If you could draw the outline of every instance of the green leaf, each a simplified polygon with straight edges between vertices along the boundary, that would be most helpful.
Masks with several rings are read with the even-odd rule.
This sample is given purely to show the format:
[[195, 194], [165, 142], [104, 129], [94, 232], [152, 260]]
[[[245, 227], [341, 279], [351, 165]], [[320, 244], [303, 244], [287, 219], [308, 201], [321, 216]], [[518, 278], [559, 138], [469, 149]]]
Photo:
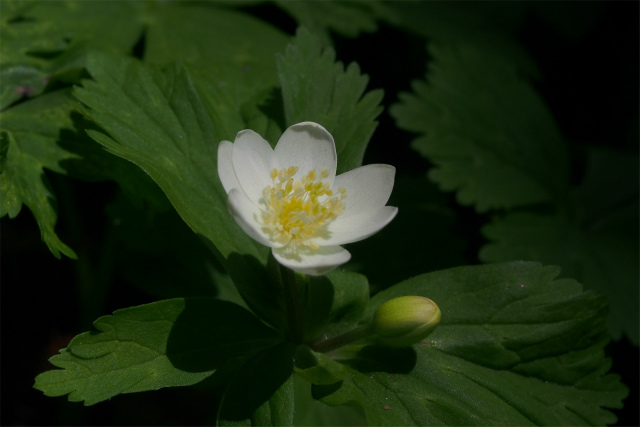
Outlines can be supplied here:
[[[96, 54], [88, 60], [88, 70], [96, 81], [84, 81], [84, 88], [77, 88], [74, 95], [88, 107], [84, 109], [85, 115], [108, 133], [90, 131], [90, 135], [112, 153], [131, 161], [140, 167], [160, 186], [183, 219], [195, 233], [200, 234], [213, 243], [230, 273], [237, 274], [238, 280], [262, 282], [254, 265], [266, 263], [267, 250], [248, 237], [234, 222], [226, 207], [226, 194], [217, 175], [217, 150], [220, 139], [215, 124], [227, 121], [241, 122], [236, 111], [227, 109], [212, 118], [190, 74], [183, 68], [171, 67], [162, 72], [133, 60]], [[227, 258], [234, 253], [233, 261]]]
[[0, 217], [8, 214], [10, 218], [15, 218], [21, 210], [23, 203], [31, 210], [40, 228], [42, 238], [56, 258], [61, 258], [61, 253], [73, 259], [77, 258], [75, 252], [61, 241], [54, 230], [57, 219], [57, 211], [56, 202], [49, 182], [42, 170], [42, 163], [21, 147], [12, 133], [0, 130], [0, 145], [2, 153], [2, 173], [0, 173]]
[[365, 93], [368, 77], [360, 74], [359, 66], [352, 62], [345, 71], [342, 64], [335, 61], [335, 52], [330, 48], [323, 48], [319, 40], [305, 29], [299, 29], [293, 43], [288, 46], [284, 55], [279, 55], [277, 61], [286, 121], [288, 126], [305, 121], [317, 122], [326, 128], [332, 135], [335, 140], [338, 158], [338, 174], [361, 166], [365, 149], [377, 124], [375, 120], [382, 110], [380, 104], [383, 94], [381, 89]]
[[131, 50], [141, 35], [143, 22], [141, 18], [141, 12], [152, 3], [145, 2], [124, 2], [96, 1], [88, 2], [80, 0], [73, 1], [45, 2], [38, 2], [24, 14], [24, 19], [37, 22], [40, 27], [46, 23], [51, 23], [51, 31], [60, 35], [67, 42], [69, 47], [79, 44], [86, 44], [96, 48], [106, 49], [112, 52], [126, 53]]
[[300, 26], [304, 26], [319, 37], [326, 46], [331, 43], [330, 30], [348, 37], [355, 37], [362, 32], [374, 32], [377, 28], [376, 15], [381, 15], [384, 8], [383, 4], [379, 2], [356, 1], [344, 2], [333, 1], [313, 2], [296, 2], [276, 0], [276, 4], [294, 18]]
[[228, 99], [239, 104], [259, 91], [277, 84], [277, 73], [274, 54], [284, 51], [288, 38], [286, 34], [265, 22], [246, 14], [213, 6], [217, 3], [193, 3], [185, 5], [159, 5], [151, 9], [153, 19], [147, 27], [144, 61], [153, 64], [166, 65], [176, 61], [182, 61], [195, 69], [199, 69], [214, 82], [218, 92], [227, 93]]
[[77, 103], [70, 95], [70, 90], [60, 90], [42, 95], [3, 111], [1, 115], [2, 142], [5, 152], [1, 177], [2, 204], [0, 216], [7, 214], [13, 219], [19, 212], [23, 203], [33, 212], [41, 230], [45, 242], [56, 257], [60, 257], [60, 252], [75, 259], [73, 251], [61, 242], [53, 230], [57, 221], [56, 199], [43, 172], [43, 168], [75, 178], [90, 181], [114, 180], [119, 183], [127, 195], [139, 205], [144, 200], [156, 207], [166, 206], [166, 201], [155, 185], [139, 170], [129, 163], [108, 154], [79, 130], [91, 126], [88, 122], [83, 121], [76, 111]]
[[398, 26], [409, 32], [423, 37], [430, 42], [452, 45], [463, 44], [473, 46], [510, 60], [517, 64], [519, 70], [527, 75], [539, 79], [540, 72], [534, 60], [518, 41], [516, 36], [522, 27], [525, 16], [530, 13], [531, 5], [522, 2], [392, 2], [387, 5], [387, 12], [380, 17], [393, 25]]
[[330, 359], [330, 357], [322, 353], [315, 352], [305, 346], [298, 346], [294, 357], [296, 374], [310, 383], [318, 385], [332, 384], [342, 380], [349, 374], [346, 366]]
[[198, 382], [209, 376], [228, 359], [244, 355], [249, 355], [278, 341], [278, 336], [246, 310], [232, 303], [206, 298], [188, 298], [167, 300], [141, 306], [118, 310], [113, 315], [100, 318], [93, 324], [99, 332], [87, 332], [75, 337], [61, 354], [52, 357], [49, 362], [62, 369], [44, 372], [36, 378], [35, 388], [50, 396], [69, 394], [69, 401], [82, 401], [88, 406], [112, 397], [118, 394], [154, 390], [164, 387], [190, 385]]
[[592, 148], [587, 151], [588, 157], [585, 179], [575, 192], [572, 202], [574, 215], [558, 213], [514, 212], [494, 217], [491, 223], [482, 228], [482, 232], [490, 241], [480, 249], [479, 257], [484, 261], [505, 261], [517, 259], [527, 259], [561, 266], [565, 275], [576, 278], [588, 288], [606, 295], [612, 308], [609, 318], [609, 330], [617, 340], [624, 333], [636, 344], [639, 339], [639, 311], [637, 303], [639, 295], [638, 247], [636, 237], [638, 233], [638, 157], [627, 153], [618, 153], [610, 150]]
[[432, 298], [442, 310], [442, 322], [427, 339], [416, 346], [398, 349], [362, 344], [336, 350], [329, 356], [349, 366], [349, 376], [340, 383], [313, 387], [314, 396], [331, 405], [357, 404], [364, 410], [370, 425], [601, 425], [615, 422], [616, 417], [604, 408], [620, 408], [627, 391], [617, 375], [607, 374], [611, 364], [604, 356], [603, 348], [608, 341], [605, 329], [606, 301], [592, 292], [583, 292], [579, 283], [566, 279], [557, 280], [558, 267], [541, 267], [538, 263], [514, 262], [492, 265], [461, 267], [422, 275], [393, 286], [372, 298], [362, 322], [369, 320], [378, 306], [389, 299], [405, 295], [418, 295]]
[[532, 213], [512, 213], [497, 217], [482, 229], [483, 234], [491, 241], [481, 248], [479, 256], [483, 261], [488, 262], [524, 259], [557, 264], [562, 266], [564, 275], [578, 278], [586, 286], [607, 296], [612, 308], [608, 321], [610, 331], [617, 340], [624, 332], [633, 342], [638, 343], [638, 319], [640, 315], [637, 302], [639, 297], [638, 252], [637, 238], [638, 232], [638, 205], [613, 213], [597, 222], [585, 227], [560, 215], [547, 215]]
[[289, 343], [282, 343], [254, 355], [241, 366], [231, 380], [223, 396], [218, 413], [217, 425], [293, 426], [294, 399], [293, 355], [296, 347]]
[[568, 164], [565, 144], [550, 114], [529, 83], [521, 78], [515, 65], [498, 55], [471, 45], [431, 45], [430, 50], [433, 60], [427, 75], [428, 82], [418, 81], [413, 84], [414, 94], [400, 94], [401, 103], [392, 106], [391, 113], [399, 127], [422, 135], [412, 143], [415, 149], [435, 164], [428, 176], [445, 191], [456, 191], [458, 201], [465, 205], [472, 205], [480, 212], [498, 208], [504, 208], [548, 202], [562, 203], [566, 199], [568, 187]]
[[302, 378], [296, 374], [295, 379], [295, 404], [294, 425], [301, 426], [362, 426], [367, 425], [366, 419], [363, 412], [359, 407], [351, 406], [332, 407], [325, 404], [321, 401], [314, 399], [311, 392], [311, 384], [307, 382]]

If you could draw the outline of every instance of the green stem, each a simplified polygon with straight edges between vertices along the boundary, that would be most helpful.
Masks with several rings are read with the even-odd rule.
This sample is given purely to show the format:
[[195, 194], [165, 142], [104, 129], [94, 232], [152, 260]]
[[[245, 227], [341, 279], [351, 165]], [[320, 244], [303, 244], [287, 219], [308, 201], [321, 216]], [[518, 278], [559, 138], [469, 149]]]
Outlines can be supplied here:
[[314, 351], [324, 353], [346, 345], [373, 334], [373, 322], [353, 329], [344, 333], [318, 341], [314, 343], [310, 346]]
[[302, 343], [303, 339], [302, 327], [303, 323], [302, 321], [301, 302], [297, 281], [295, 276], [295, 272], [281, 265], [280, 267], [283, 285], [284, 297], [287, 313], [288, 339], [295, 343]]

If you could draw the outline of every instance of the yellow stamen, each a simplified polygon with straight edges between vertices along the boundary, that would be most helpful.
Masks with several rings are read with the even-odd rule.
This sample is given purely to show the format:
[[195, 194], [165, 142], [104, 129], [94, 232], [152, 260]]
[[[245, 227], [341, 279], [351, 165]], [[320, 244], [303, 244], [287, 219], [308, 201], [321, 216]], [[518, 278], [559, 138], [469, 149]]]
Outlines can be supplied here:
[[292, 166], [285, 169], [278, 170], [274, 168], [270, 173], [272, 184], [265, 187], [260, 202], [265, 208], [262, 213], [263, 231], [269, 235], [273, 240], [282, 243], [289, 243], [296, 247], [300, 245], [313, 249], [318, 249], [318, 245], [310, 240], [327, 235], [327, 225], [344, 212], [347, 193], [345, 188], [339, 188], [335, 196], [328, 183], [321, 181], [329, 176], [329, 168], [323, 168], [318, 175], [315, 169], [295, 181], [293, 177], [298, 171], [298, 167]]

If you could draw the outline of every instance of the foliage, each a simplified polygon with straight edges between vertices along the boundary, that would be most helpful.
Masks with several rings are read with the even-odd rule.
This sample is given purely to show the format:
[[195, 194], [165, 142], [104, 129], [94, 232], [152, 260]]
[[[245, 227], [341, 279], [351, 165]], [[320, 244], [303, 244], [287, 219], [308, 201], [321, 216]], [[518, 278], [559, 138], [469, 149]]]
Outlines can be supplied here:
[[[629, 391], [612, 369], [606, 350], [611, 337], [638, 341], [638, 214], [637, 153], [578, 145], [566, 136], [533, 81], [546, 73], [511, 33], [528, 12], [525, 4], [487, 6], [389, 2], [124, 2], [96, 1], [22, 2], [0, 2], [0, 215], [8, 243], [12, 229], [30, 210], [45, 244], [61, 265], [75, 266], [82, 322], [100, 316], [89, 332], [74, 326], [71, 342], [56, 345], [48, 368], [39, 367], [34, 387], [48, 396], [64, 396], [93, 408], [133, 398], [118, 395], [169, 388], [191, 390], [206, 398], [204, 423], [226, 425], [612, 425]], [[397, 219], [378, 235], [353, 247], [351, 263], [322, 277], [309, 277], [281, 268], [267, 250], [244, 233], [231, 218], [216, 166], [218, 144], [252, 128], [274, 146], [285, 128], [303, 120], [321, 123], [335, 137], [339, 174], [369, 162], [369, 144], [383, 154], [372, 159], [384, 163], [386, 152], [403, 152], [402, 138], [415, 138], [405, 157], [427, 159], [415, 174], [399, 163], [392, 204], [400, 207]], [[427, 75], [400, 94], [369, 87], [378, 72], [344, 58], [336, 41], [346, 36], [356, 42], [389, 27], [427, 43]], [[435, 331], [415, 346], [385, 347], [368, 328], [377, 307], [395, 297], [426, 296], [437, 303], [443, 316]], [[103, 231], [89, 249], [69, 230], [81, 223]], [[265, 9], [292, 21], [297, 28], [277, 28], [257, 12]], [[395, 129], [394, 140], [377, 137], [378, 121]], [[102, 288], [91, 288], [86, 280], [93, 265]], [[74, 299], [55, 307], [59, 316], [74, 309]], [[99, 217], [88, 203], [93, 191], [100, 198]], [[117, 300], [116, 284], [123, 286], [130, 299]], [[42, 271], [53, 278], [44, 285], [59, 293], [53, 272]], [[501, 10], [511, 19], [499, 20], [494, 10]]]

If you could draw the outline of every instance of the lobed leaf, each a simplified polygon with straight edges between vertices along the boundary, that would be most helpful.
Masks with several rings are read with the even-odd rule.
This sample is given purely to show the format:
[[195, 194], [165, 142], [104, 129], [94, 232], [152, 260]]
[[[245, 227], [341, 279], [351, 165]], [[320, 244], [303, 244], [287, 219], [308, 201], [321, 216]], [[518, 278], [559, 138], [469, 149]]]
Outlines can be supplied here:
[[365, 94], [368, 78], [360, 73], [359, 65], [352, 63], [344, 70], [343, 65], [335, 60], [335, 52], [330, 48], [323, 48], [319, 40], [303, 27], [297, 33], [293, 43], [288, 46], [284, 55], [279, 55], [277, 63], [287, 126], [304, 121], [314, 121], [325, 127], [332, 135], [335, 141], [338, 159], [337, 172], [341, 173], [361, 166], [365, 149], [377, 124], [375, 120], [382, 110], [380, 104], [383, 93], [380, 89]]
[[144, 200], [157, 208], [167, 203], [154, 184], [140, 171], [129, 163], [108, 154], [78, 130], [90, 126], [89, 122], [83, 122], [76, 111], [77, 103], [71, 96], [69, 90], [63, 89], [42, 95], [1, 112], [2, 123], [0, 127], [3, 133], [2, 143], [5, 150], [3, 160], [4, 167], [0, 175], [2, 196], [1, 216], [8, 214], [11, 219], [20, 212], [22, 204], [26, 204], [35, 216], [45, 242], [56, 257], [60, 257], [60, 252], [75, 259], [73, 251], [61, 242], [54, 231], [57, 218], [55, 197], [43, 169], [91, 182], [113, 180], [119, 183], [127, 195], [139, 206]]
[[639, 333], [638, 318], [640, 314], [637, 303], [639, 293], [638, 248], [636, 237], [638, 233], [638, 183], [636, 179], [638, 168], [638, 157], [609, 150], [592, 148], [587, 151], [588, 157], [585, 179], [575, 191], [572, 201], [572, 215], [560, 213], [513, 212], [493, 218], [491, 223], [483, 227], [482, 232], [490, 241], [481, 248], [479, 255], [483, 261], [504, 261], [516, 259], [527, 259], [560, 265], [564, 273], [581, 281], [586, 287], [606, 295], [612, 308], [608, 321], [610, 331], [615, 339], [624, 334], [637, 344]]
[[190, 385], [198, 382], [209, 376], [227, 360], [244, 355], [249, 355], [278, 341], [278, 336], [246, 310], [232, 303], [208, 298], [188, 298], [167, 300], [115, 311], [113, 315], [102, 317], [93, 324], [99, 332], [87, 332], [76, 336], [60, 354], [52, 357], [49, 362], [62, 369], [44, 372], [38, 376], [34, 387], [49, 396], [69, 395], [69, 401], [82, 401], [88, 406], [119, 394], [152, 390], [164, 387]]
[[560, 215], [517, 212], [495, 217], [490, 224], [483, 227], [482, 232], [491, 241], [482, 247], [479, 256], [485, 262], [503, 261], [517, 259], [528, 259], [548, 263], [553, 263], [563, 266], [564, 274], [581, 280], [588, 287], [601, 293], [607, 297], [613, 309], [608, 317], [609, 329], [615, 338], [620, 338], [624, 332], [634, 342], [638, 342], [638, 323], [639, 311], [637, 302], [639, 294], [638, 260], [637, 233], [631, 232], [638, 229], [638, 206], [620, 210], [586, 228], [581, 226], [576, 222]]
[[421, 295], [435, 300], [442, 311], [442, 322], [429, 337], [414, 347], [397, 349], [361, 344], [333, 352], [332, 357], [349, 365], [349, 375], [341, 383], [314, 386], [314, 396], [331, 405], [357, 404], [365, 411], [369, 423], [377, 425], [600, 425], [615, 422], [615, 416], [604, 408], [619, 408], [627, 392], [617, 375], [607, 374], [611, 364], [602, 351], [608, 339], [604, 327], [607, 308], [604, 299], [590, 292], [582, 292], [581, 286], [573, 280], [556, 280], [559, 269], [525, 261], [491, 265], [462, 267], [421, 275], [394, 286], [372, 297], [363, 321], [370, 319], [377, 307], [389, 299], [405, 295]]
[[85, 81], [84, 87], [74, 91], [75, 96], [86, 105], [83, 113], [108, 133], [90, 131], [90, 136], [114, 154], [133, 162], [146, 172], [160, 186], [183, 219], [195, 233], [200, 234], [213, 243], [224, 261], [232, 252], [265, 263], [267, 251], [248, 237], [235, 223], [226, 208], [226, 195], [219, 180], [216, 167], [219, 138], [215, 124], [230, 120], [236, 123], [241, 122], [237, 112], [230, 109], [212, 118], [187, 69], [174, 67], [162, 72], [131, 59], [117, 58], [96, 54], [88, 62], [88, 69], [96, 81]]
[[2, 165], [0, 176], [0, 217], [8, 214], [10, 218], [15, 218], [21, 210], [23, 203], [31, 210], [39, 226], [42, 238], [56, 258], [61, 258], [61, 253], [71, 258], [78, 258], [72, 249], [62, 242], [55, 232], [55, 226], [57, 219], [57, 208], [54, 196], [49, 182], [42, 170], [42, 163], [37, 159], [22, 149], [13, 134], [4, 130], [0, 130], [0, 161]]
[[504, 208], [548, 202], [560, 203], [566, 199], [568, 184], [568, 161], [564, 142], [549, 112], [528, 82], [521, 78], [515, 65], [500, 56], [471, 45], [454, 45], [431, 45], [430, 51], [434, 61], [430, 66], [426, 82], [418, 81], [413, 84], [414, 94], [400, 94], [401, 103], [392, 106], [391, 113], [399, 127], [422, 135], [413, 142], [413, 148], [436, 165], [428, 175], [444, 191], [456, 191], [460, 204], [472, 205], [480, 212], [498, 208]]

